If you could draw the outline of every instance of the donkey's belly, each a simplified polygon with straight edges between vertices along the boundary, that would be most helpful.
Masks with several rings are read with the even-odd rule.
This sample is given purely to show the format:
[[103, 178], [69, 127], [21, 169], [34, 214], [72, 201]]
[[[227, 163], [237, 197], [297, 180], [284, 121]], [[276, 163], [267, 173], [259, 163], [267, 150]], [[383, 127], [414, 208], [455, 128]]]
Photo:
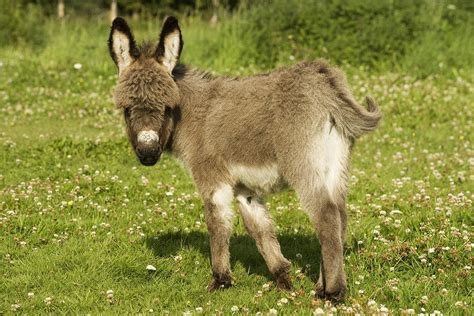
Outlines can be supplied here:
[[244, 185], [247, 188], [259, 194], [272, 193], [281, 190], [285, 185], [285, 183], [279, 172], [276, 164], [272, 164], [260, 166], [249, 166], [237, 164], [230, 166], [229, 170], [234, 181], [238, 184]]

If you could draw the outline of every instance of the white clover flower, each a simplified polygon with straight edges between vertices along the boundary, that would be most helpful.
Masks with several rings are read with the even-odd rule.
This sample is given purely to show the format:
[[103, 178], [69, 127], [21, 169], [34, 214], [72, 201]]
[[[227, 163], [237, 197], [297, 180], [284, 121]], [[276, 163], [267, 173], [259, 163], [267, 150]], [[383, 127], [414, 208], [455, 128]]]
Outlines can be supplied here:
[[276, 309], [272, 308], [269, 310], [269, 315], [277, 315], [277, 313], [278, 313]]
[[455, 303], [455, 307], [462, 308], [467, 308], [468, 306], [467, 302], [463, 301], [458, 301]]
[[16, 311], [21, 307], [21, 305], [17, 303], [13, 304], [11, 306], [11, 311], [15, 312]]
[[369, 300], [367, 304], [369, 306], [375, 306], [378, 304], [373, 300]]
[[82, 68], [82, 64], [78, 63], [76, 63], [73, 65], [74, 69], [79, 70]]
[[234, 313], [239, 311], [239, 307], [235, 305], [231, 307], [231, 311]]
[[322, 309], [318, 307], [318, 308], [315, 309], [313, 313], [313, 315], [324, 315], [325, 313], [326, 312]]
[[152, 265], [147, 265], [146, 268], [149, 272], [155, 272], [156, 270], [156, 268]]

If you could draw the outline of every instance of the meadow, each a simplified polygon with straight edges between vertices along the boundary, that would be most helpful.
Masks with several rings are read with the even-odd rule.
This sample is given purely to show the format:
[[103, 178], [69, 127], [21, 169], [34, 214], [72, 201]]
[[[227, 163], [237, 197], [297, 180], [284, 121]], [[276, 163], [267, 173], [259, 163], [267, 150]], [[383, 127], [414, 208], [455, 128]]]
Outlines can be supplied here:
[[[265, 200], [277, 225], [283, 254], [292, 261], [291, 276], [295, 290], [287, 292], [278, 291], [252, 239], [245, 232], [240, 216], [235, 216], [235, 231], [231, 239], [231, 260], [236, 286], [224, 291], [206, 293], [206, 287], [211, 278], [208, 241], [202, 204], [187, 173], [169, 154], [153, 167], [140, 166], [125, 137], [123, 114], [114, 107], [112, 95], [118, 73], [107, 52], [108, 24], [103, 18], [75, 18], [61, 23], [50, 18], [37, 28], [46, 39], [35, 45], [20, 42], [0, 46], [0, 314], [208, 314], [425, 314], [468, 315], [473, 313], [473, 173], [473, 67], [472, 10], [467, 20], [452, 14], [459, 9], [441, 1], [442, 7], [432, 20], [448, 18], [456, 22], [409, 40], [407, 34], [372, 33], [377, 39], [330, 38], [330, 29], [346, 20], [337, 19], [330, 25], [315, 25], [322, 30], [320, 37], [303, 23], [311, 18], [302, 7], [296, 7], [302, 24], [290, 32], [286, 26], [276, 27], [285, 18], [259, 8], [229, 16], [215, 27], [196, 17], [182, 19], [184, 43], [183, 62], [222, 75], [248, 75], [322, 56], [343, 69], [358, 101], [369, 93], [378, 101], [385, 118], [377, 131], [360, 139], [353, 150], [348, 207], [349, 229], [344, 251], [349, 291], [345, 302], [337, 306], [314, 298], [314, 284], [319, 272], [319, 246], [313, 230], [292, 190], [270, 196]], [[131, 21], [138, 39], [157, 39], [162, 20], [156, 19]], [[360, 14], [360, 19], [375, 21], [375, 30], [391, 30], [382, 20]], [[384, 36], [406, 44], [405, 49], [384, 46]], [[286, 1], [275, 1], [275, 12], [283, 12]], [[411, 21], [401, 10], [401, 21]], [[261, 19], [273, 24], [265, 26]]]

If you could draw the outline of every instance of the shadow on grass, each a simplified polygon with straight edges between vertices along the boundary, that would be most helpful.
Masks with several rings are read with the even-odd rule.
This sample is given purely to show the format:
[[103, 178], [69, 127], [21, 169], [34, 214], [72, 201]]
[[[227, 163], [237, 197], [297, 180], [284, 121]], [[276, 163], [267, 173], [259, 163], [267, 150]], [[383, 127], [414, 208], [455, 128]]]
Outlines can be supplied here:
[[[286, 234], [286, 233], [278, 236], [284, 256], [290, 260], [292, 264], [300, 267], [303, 271], [307, 269], [307, 265], [310, 265], [309, 276], [315, 281], [319, 274], [320, 248], [319, 243], [315, 236], [303, 234]], [[176, 255], [180, 249], [187, 248], [197, 249], [203, 256], [210, 257], [210, 247], [208, 234], [204, 232], [193, 232], [189, 233], [178, 232], [174, 233], [166, 233], [146, 238], [145, 242], [147, 247], [152, 250], [156, 257], [168, 257], [172, 255]], [[233, 235], [230, 241], [231, 263], [232, 269], [238, 261], [247, 270], [249, 274], [257, 274], [265, 277], [271, 280], [273, 279], [269, 271], [263, 258], [258, 251], [254, 241], [249, 235]]]

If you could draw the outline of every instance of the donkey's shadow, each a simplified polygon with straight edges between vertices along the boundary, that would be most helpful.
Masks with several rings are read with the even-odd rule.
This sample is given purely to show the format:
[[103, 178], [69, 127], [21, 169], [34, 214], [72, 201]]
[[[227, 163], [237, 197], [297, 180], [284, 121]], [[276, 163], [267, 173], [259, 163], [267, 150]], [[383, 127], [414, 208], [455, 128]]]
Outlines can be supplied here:
[[[308, 274], [314, 280], [318, 277], [320, 257], [320, 246], [318, 241], [315, 237], [308, 234], [296, 233], [278, 235], [283, 255], [292, 262], [293, 266], [297, 266]], [[208, 234], [204, 232], [193, 231], [189, 233], [177, 232], [174, 233], [170, 232], [160, 234], [146, 238], [145, 242], [147, 247], [158, 257], [169, 257], [177, 254], [180, 249], [187, 248], [192, 248], [198, 250], [204, 256], [210, 258], [210, 247]], [[231, 265], [233, 269], [238, 261], [249, 274], [257, 274], [272, 280], [273, 278], [270, 273], [263, 258], [258, 251], [254, 241], [249, 235], [234, 235], [230, 238]]]

